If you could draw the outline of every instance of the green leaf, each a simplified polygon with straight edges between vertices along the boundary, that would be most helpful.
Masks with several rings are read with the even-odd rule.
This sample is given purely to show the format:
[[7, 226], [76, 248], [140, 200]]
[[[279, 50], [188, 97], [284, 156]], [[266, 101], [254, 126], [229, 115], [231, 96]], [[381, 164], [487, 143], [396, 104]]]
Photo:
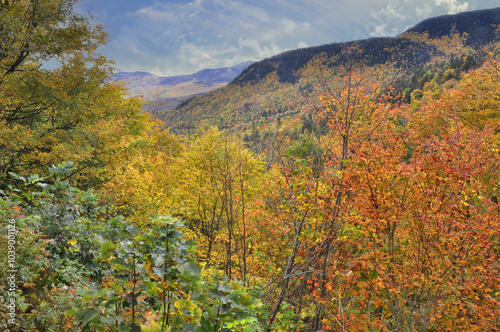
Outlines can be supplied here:
[[89, 324], [94, 318], [100, 314], [100, 313], [98, 310], [91, 308], [85, 311], [81, 320], [81, 322], [84, 326]]

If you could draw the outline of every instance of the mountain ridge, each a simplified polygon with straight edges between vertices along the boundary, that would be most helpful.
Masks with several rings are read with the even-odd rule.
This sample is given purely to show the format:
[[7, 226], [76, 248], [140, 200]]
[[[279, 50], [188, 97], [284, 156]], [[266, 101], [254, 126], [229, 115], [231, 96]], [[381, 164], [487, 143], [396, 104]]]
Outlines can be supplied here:
[[[185, 101], [174, 110], [159, 112], [157, 116], [174, 132], [191, 132], [202, 125], [216, 125], [221, 129], [228, 128], [241, 129], [252, 135], [271, 121], [276, 124], [277, 129], [285, 119], [297, 119], [305, 116], [302, 111], [308, 108], [307, 101], [311, 93], [320, 89], [324, 71], [336, 76], [351, 64], [365, 68], [379, 68], [389, 65], [394, 76], [384, 73], [388, 85], [397, 84], [398, 93], [408, 102], [412, 99], [413, 90], [422, 90], [425, 84], [433, 80], [435, 72], [443, 82], [454, 77], [459, 78], [461, 73], [477, 67], [481, 64], [480, 48], [491, 42], [500, 40], [500, 34], [497, 27], [500, 23], [500, 7], [495, 9], [468, 12], [425, 20], [395, 37], [378, 37], [348, 42], [334, 43], [287, 51], [254, 63], [248, 67], [228, 85], [220, 89]], [[450, 25], [450, 32], [467, 32], [468, 36], [441, 39], [443, 31], [442, 26], [454, 20], [464, 22], [456, 25], [455, 31]], [[487, 33], [485, 38], [476, 37], [481, 33]], [[460, 46], [461, 52], [455, 53], [454, 48]], [[479, 18], [487, 17], [485, 21], [475, 21]], [[304, 126], [309, 121], [304, 118]]]
[[495, 30], [499, 28], [491, 25], [500, 25], [500, 7], [495, 8], [476, 10], [472, 11], [462, 12], [456, 14], [442, 15], [426, 19], [406, 30], [402, 35], [409, 33], [428, 33], [434, 37], [440, 37], [448, 35], [453, 32], [461, 34], [468, 33], [466, 44], [479, 43], [483, 43], [495, 37]]
[[247, 67], [253, 63], [253, 61], [248, 61], [237, 65], [229, 67], [202, 69], [192, 74], [168, 76], [158, 75], [142, 71], [128, 72], [120, 72], [114, 75], [113, 79], [121, 81], [133, 80], [132, 83], [139, 79], [143, 79], [148, 80], [144, 83], [152, 85], [175, 85], [181, 83], [194, 81], [204, 83], [206, 84], [218, 82], [225, 82], [232, 79]]
[[[112, 77], [114, 80], [122, 82], [127, 89], [130, 96], [135, 97], [140, 96], [149, 102], [160, 101], [169, 109], [174, 108], [183, 101], [193, 96], [209, 92], [227, 85], [247, 67], [253, 63], [253, 61], [249, 61], [230, 67], [226, 67], [210, 69], [203, 69], [192, 74], [172, 76], [161, 76], [141, 71], [129, 72], [119, 72]], [[151, 111], [151, 107], [145, 106], [146, 110]]]
[[[243, 84], [260, 80], [271, 72], [276, 72], [282, 82], [295, 82], [296, 80], [291, 73], [292, 69], [296, 71], [304, 66], [315, 56], [322, 52], [329, 56], [340, 54], [342, 50], [351, 46], [357, 46], [368, 52], [365, 57], [373, 63], [382, 63], [388, 59], [382, 56], [378, 47], [372, 47], [376, 44], [389, 43], [395, 44], [402, 41], [402, 37], [412, 33], [428, 33], [430, 38], [439, 38], [455, 31], [461, 34], [468, 33], [466, 44], [478, 46], [486, 44], [494, 40], [499, 40], [498, 27], [500, 23], [500, 7], [471, 11], [450, 15], [442, 15], [424, 20], [409, 28], [399, 35], [394, 37], [376, 37], [360, 40], [325, 44], [311, 47], [291, 50], [281, 53], [254, 63], [247, 68], [230, 83]], [[409, 46], [418, 47], [419, 42]], [[426, 52], [425, 48], [419, 51]]]

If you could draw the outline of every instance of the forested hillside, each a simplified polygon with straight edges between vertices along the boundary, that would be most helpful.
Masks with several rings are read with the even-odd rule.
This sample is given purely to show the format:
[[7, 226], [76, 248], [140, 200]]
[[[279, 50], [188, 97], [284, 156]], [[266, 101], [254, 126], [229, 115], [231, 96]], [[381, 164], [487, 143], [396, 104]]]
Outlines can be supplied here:
[[500, 8], [451, 15], [429, 19], [411, 28], [400, 36], [388, 38], [378, 38], [342, 43], [336, 43], [289, 51], [255, 63], [249, 67], [228, 86], [205, 95], [195, 97], [180, 105], [177, 109], [161, 112], [157, 116], [164, 121], [171, 131], [182, 133], [193, 131], [204, 125], [216, 123], [220, 127], [242, 126], [249, 135], [257, 135], [261, 126], [279, 118], [281, 122], [303, 112], [312, 88], [325, 78], [330, 79], [343, 73], [340, 68], [350, 66], [379, 71], [379, 77], [385, 85], [392, 85], [399, 92], [403, 92], [408, 101], [413, 90], [423, 88], [423, 84], [432, 79], [428, 74], [437, 72], [441, 75], [448, 69], [452, 70], [458, 75], [481, 64], [483, 54], [477, 50], [499, 39], [497, 26], [500, 22]]
[[[0, 238], [0, 331], [497, 331], [500, 327], [500, 103], [500, 51], [495, 10], [431, 19], [426, 33], [409, 32], [395, 38], [373, 39], [288, 52], [252, 65], [227, 87], [193, 99], [158, 120], [141, 111], [143, 101], [126, 97], [126, 91], [109, 79], [113, 73], [111, 63], [96, 51], [108, 38], [102, 27], [73, 11], [74, 1], [52, 0], [1, 1], [0, 12], [0, 211], [2, 231]], [[464, 26], [470, 15], [487, 15], [482, 28], [491, 32], [489, 39], [474, 43]], [[457, 22], [458, 30], [436, 36], [432, 28], [441, 26], [440, 20]], [[52, 70], [42, 66], [50, 60], [61, 64]]]

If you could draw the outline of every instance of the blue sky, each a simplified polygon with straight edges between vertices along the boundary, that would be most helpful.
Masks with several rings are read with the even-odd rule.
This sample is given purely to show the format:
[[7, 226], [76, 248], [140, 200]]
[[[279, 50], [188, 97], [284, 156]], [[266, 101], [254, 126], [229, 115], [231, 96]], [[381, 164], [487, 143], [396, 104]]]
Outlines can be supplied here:
[[187, 0], [80, 0], [76, 7], [79, 12], [92, 14], [96, 20], [105, 25], [110, 37], [109, 44], [101, 49], [101, 53], [115, 61], [118, 71], [143, 71], [166, 76], [192, 73], [205, 68], [215, 68], [235, 65], [250, 60], [259, 60], [290, 49], [379, 36], [394, 36], [424, 19], [439, 15], [500, 6], [500, 2], [496, 0], [303, 0]]

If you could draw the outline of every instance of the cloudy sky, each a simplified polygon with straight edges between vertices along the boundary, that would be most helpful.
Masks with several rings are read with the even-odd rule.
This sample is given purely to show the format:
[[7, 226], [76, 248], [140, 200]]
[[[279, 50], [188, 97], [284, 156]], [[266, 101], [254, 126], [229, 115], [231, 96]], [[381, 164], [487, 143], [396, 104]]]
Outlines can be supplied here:
[[80, 0], [76, 9], [83, 13], [89, 13], [106, 26], [110, 36], [110, 43], [100, 51], [107, 57], [114, 60], [119, 71], [143, 71], [166, 76], [193, 73], [201, 69], [231, 66], [250, 60], [259, 60], [290, 49], [379, 36], [395, 36], [407, 28], [429, 17], [500, 6], [499, 0], [251, 0]]

